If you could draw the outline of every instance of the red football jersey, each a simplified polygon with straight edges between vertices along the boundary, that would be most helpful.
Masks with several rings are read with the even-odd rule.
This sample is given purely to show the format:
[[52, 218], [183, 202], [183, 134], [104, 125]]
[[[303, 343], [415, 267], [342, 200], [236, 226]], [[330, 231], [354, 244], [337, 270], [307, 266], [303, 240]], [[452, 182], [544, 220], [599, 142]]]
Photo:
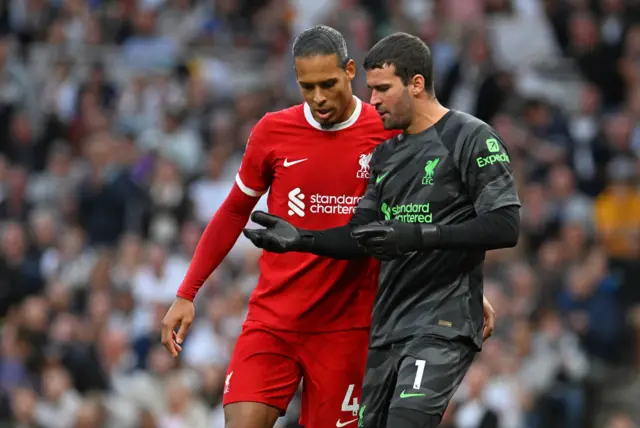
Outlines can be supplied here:
[[[257, 196], [269, 191], [267, 202], [269, 212], [286, 219], [297, 227], [310, 230], [321, 230], [347, 224], [366, 188], [369, 177], [369, 162], [375, 146], [399, 133], [385, 130], [374, 107], [357, 99], [357, 106], [352, 116], [346, 121], [325, 131], [314, 118], [307, 103], [265, 115], [253, 128], [236, 180], [239, 187], [248, 195]], [[338, 331], [369, 326], [373, 301], [377, 290], [378, 262], [367, 258], [351, 261], [336, 260], [311, 254], [294, 252], [282, 254], [263, 252], [260, 261], [261, 274], [257, 286], [250, 299], [247, 319], [261, 322], [279, 329], [306, 332]]]

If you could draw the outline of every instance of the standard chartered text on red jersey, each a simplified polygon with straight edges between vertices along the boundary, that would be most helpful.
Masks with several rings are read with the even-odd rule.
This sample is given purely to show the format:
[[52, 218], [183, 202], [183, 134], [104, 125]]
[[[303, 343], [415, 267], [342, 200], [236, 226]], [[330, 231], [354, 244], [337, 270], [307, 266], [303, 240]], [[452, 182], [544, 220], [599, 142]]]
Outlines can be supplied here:
[[318, 214], [353, 214], [358, 203], [362, 198], [361, 196], [345, 195], [325, 195], [317, 193], [311, 195], [309, 208], [311, 213]]

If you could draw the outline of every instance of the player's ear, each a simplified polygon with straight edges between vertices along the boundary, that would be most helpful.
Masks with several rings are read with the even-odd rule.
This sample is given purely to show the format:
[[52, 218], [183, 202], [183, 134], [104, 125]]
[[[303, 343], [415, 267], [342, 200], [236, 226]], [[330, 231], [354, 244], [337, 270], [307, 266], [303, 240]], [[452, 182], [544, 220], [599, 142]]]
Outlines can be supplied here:
[[410, 90], [412, 95], [415, 96], [419, 96], [425, 89], [425, 81], [424, 77], [420, 74], [415, 74], [411, 80], [410, 85], [411, 86]]
[[353, 59], [349, 59], [346, 64], [345, 69], [346, 72], [349, 79], [349, 80], [353, 80], [355, 78], [356, 72], [356, 65], [354, 60]]

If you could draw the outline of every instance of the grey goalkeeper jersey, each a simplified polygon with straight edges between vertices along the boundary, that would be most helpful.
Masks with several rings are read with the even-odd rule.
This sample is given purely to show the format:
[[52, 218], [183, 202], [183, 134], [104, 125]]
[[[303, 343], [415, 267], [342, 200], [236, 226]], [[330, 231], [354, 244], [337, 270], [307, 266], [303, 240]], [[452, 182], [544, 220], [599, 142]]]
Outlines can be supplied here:
[[[375, 149], [371, 162], [371, 175], [366, 192], [356, 210], [377, 210], [377, 220], [393, 220], [410, 223], [456, 224], [505, 206], [520, 205], [507, 151], [501, 139], [489, 125], [470, 115], [452, 110], [433, 126], [419, 134], [399, 136], [382, 144]], [[433, 335], [451, 339], [468, 338], [480, 349], [482, 342], [483, 310], [483, 267], [485, 252], [431, 250], [427, 252], [415, 252], [381, 265], [379, 288], [373, 311], [370, 346], [374, 347], [404, 340], [412, 336]]]

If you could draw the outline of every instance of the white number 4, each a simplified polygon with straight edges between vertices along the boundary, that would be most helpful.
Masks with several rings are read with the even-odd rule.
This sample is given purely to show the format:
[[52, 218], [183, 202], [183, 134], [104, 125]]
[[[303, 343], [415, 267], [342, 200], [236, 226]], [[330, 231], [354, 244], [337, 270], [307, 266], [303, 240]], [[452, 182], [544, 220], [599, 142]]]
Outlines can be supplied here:
[[416, 360], [415, 364], [417, 367], [416, 375], [414, 381], [413, 388], [416, 389], [420, 389], [424, 373], [425, 365], [426, 364], [425, 360]]
[[341, 410], [344, 412], [352, 412], [353, 416], [358, 414], [359, 406], [358, 398], [353, 396], [353, 400], [351, 400], [352, 396], [355, 386], [354, 384], [350, 384], [346, 392], [342, 405]]

